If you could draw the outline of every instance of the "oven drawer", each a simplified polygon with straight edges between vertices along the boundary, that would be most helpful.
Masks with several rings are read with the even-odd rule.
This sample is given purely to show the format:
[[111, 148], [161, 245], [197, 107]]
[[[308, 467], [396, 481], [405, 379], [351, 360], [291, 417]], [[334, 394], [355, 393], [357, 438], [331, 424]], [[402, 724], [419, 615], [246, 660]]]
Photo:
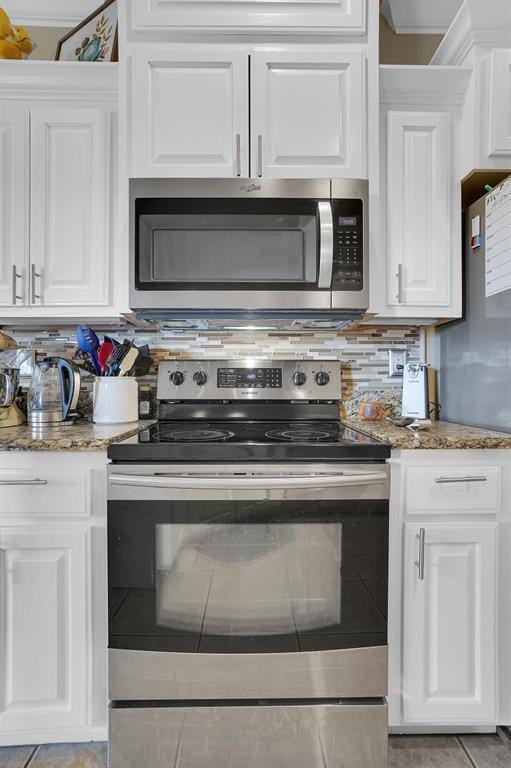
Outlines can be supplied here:
[[298, 699], [314, 697], [330, 698], [345, 697], [379, 697], [387, 694], [387, 646], [368, 647], [306, 652], [229, 654], [189, 653], [109, 649], [109, 700], [200, 700], [223, 699]]
[[109, 728], [109, 768], [138, 768], [145, 766], [160, 768], [177, 765], [181, 768], [305, 768], [338, 768], [343, 765], [352, 768], [387, 768], [387, 706], [382, 699], [373, 703], [347, 704], [340, 702], [311, 704], [268, 703], [261, 705], [160, 707], [111, 709]]

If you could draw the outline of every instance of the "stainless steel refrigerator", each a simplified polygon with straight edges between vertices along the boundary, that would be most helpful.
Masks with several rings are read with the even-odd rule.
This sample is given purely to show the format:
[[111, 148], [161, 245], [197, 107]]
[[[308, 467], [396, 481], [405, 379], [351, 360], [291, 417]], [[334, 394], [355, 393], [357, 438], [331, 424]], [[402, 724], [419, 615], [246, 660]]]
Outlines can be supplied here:
[[[511, 289], [487, 297], [485, 287], [486, 246], [485, 195], [466, 209], [464, 220], [464, 247], [463, 262], [464, 300], [463, 319], [438, 328], [439, 400], [441, 405], [440, 418], [448, 421], [511, 432]], [[511, 201], [503, 212], [500, 236], [511, 266]], [[473, 234], [477, 229], [477, 216], [479, 216], [479, 236]]]

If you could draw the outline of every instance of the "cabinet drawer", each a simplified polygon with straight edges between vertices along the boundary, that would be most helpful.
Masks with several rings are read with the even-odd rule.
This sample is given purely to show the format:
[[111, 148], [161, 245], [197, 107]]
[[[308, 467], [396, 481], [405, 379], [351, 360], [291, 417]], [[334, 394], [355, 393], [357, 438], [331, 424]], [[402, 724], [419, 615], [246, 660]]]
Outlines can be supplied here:
[[19, 517], [23, 516], [36, 517], [84, 517], [90, 514], [91, 499], [90, 486], [90, 472], [86, 470], [40, 470], [35, 467], [31, 469], [14, 469], [0, 472], [0, 507], [2, 511], [2, 517]]
[[500, 498], [501, 472], [500, 467], [450, 467], [441, 466], [424, 468], [408, 468], [406, 474], [406, 490], [405, 494], [407, 514], [419, 514], [445, 512], [464, 513], [468, 512], [476, 513], [480, 512], [495, 513], [499, 510]]

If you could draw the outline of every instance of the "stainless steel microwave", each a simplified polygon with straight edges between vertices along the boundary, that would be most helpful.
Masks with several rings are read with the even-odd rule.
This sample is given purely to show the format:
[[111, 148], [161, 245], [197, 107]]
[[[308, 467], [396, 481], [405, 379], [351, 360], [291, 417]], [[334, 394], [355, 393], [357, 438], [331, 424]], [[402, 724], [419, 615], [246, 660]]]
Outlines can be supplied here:
[[141, 316], [171, 316], [173, 312], [242, 312], [329, 313], [363, 313], [368, 307], [368, 184], [366, 180], [276, 180], [275, 179], [130, 179], [130, 307]]

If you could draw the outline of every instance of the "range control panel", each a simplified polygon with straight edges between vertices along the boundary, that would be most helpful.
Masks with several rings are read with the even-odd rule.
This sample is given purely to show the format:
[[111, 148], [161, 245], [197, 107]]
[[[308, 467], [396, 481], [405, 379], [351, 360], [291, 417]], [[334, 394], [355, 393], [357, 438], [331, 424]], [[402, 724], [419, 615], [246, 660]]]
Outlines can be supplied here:
[[236, 388], [282, 388], [282, 368], [275, 367], [269, 368], [260, 367], [252, 368], [219, 368], [217, 372], [217, 387], [233, 389]]
[[354, 291], [363, 290], [364, 274], [363, 243], [363, 205], [362, 200], [334, 200], [332, 205], [334, 237], [334, 259], [332, 289], [338, 291]]
[[223, 360], [219, 361], [197, 360], [178, 360], [161, 362], [158, 371], [157, 397], [161, 400], [228, 400], [245, 399], [268, 400], [321, 400], [336, 401], [340, 399], [341, 381], [339, 361], [286, 360], [282, 361], [255, 360]]

